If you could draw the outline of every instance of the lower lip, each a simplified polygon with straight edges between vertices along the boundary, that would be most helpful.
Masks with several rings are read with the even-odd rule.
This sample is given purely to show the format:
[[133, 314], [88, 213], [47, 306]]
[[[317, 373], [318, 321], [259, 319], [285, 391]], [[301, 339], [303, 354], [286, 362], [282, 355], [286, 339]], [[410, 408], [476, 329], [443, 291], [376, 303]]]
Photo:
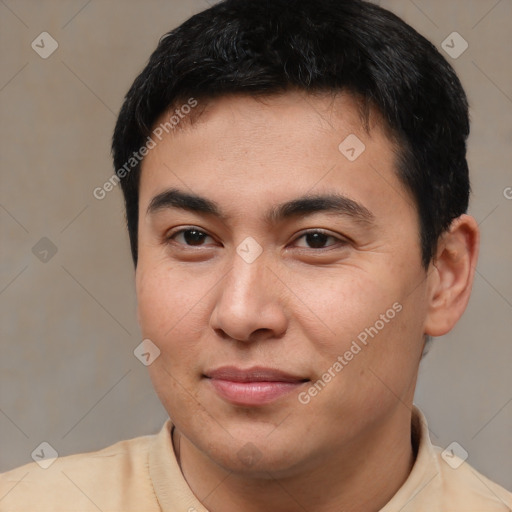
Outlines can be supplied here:
[[249, 406], [264, 405], [272, 402], [298, 389], [305, 382], [266, 382], [237, 382], [219, 379], [209, 379], [216, 392], [224, 399], [236, 405]]

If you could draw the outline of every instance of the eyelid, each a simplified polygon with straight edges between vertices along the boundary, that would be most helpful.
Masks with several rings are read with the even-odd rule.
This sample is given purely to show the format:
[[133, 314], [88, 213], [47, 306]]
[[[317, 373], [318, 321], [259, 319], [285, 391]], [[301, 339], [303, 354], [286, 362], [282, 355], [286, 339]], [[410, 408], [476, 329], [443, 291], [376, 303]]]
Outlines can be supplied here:
[[[320, 228], [312, 228], [303, 231], [297, 235], [294, 239], [292, 243], [294, 243], [298, 240], [309, 234], [315, 233], [319, 233], [328, 237], [334, 238], [339, 244], [346, 245], [350, 243], [349, 238], [338, 234], [335, 234], [327, 230]], [[299, 248], [302, 249], [317, 251], [327, 250], [331, 248], [336, 246], [338, 244], [333, 244], [323, 248], [317, 249], [313, 248], [301, 247]]]
[[[174, 231], [170, 230], [164, 234], [164, 241], [167, 242], [174, 241], [173, 238], [178, 235], [184, 232], [189, 231], [197, 231], [215, 240], [215, 238], [211, 235], [204, 229], [197, 226], [189, 225], [191, 226], [185, 226], [178, 229]], [[202, 246], [194, 246], [176, 242], [178, 245], [186, 247], [204, 247]]]
[[[337, 234], [335, 234], [323, 228], [311, 228], [302, 231], [293, 239], [292, 244], [296, 243], [300, 239], [308, 235], [308, 234], [319, 233], [337, 241], [336, 243], [321, 248], [297, 247], [301, 250], [313, 251], [317, 252], [324, 251], [334, 248], [340, 244], [343, 246], [350, 243], [350, 238]], [[197, 231], [215, 240], [215, 238], [202, 228], [192, 225], [181, 227], [175, 231], [170, 230], [164, 234], [164, 241], [167, 242], [174, 241], [173, 238], [187, 231]], [[198, 248], [207, 246], [207, 244], [197, 246], [189, 245], [178, 242], [176, 242], [178, 245], [189, 248]]]

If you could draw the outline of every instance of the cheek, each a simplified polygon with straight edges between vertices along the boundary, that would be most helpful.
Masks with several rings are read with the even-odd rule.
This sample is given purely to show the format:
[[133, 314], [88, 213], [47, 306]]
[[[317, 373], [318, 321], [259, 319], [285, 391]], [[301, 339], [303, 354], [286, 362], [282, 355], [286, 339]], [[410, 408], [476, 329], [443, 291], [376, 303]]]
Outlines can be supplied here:
[[138, 269], [136, 282], [137, 292], [139, 321], [143, 337], [148, 338], [160, 349], [160, 355], [148, 368], [153, 387], [171, 418], [185, 429], [190, 419], [201, 413], [201, 407], [196, 395], [197, 382], [200, 377], [199, 327], [203, 325], [205, 311], [204, 304], [201, 300], [205, 292], [196, 280], [186, 280], [183, 272], [163, 266], [159, 269], [154, 267], [146, 270], [142, 264]]
[[[180, 394], [180, 385], [189, 389], [200, 374], [200, 339], [205, 325], [208, 321], [204, 298], [207, 289], [200, 279], [186, 279], [183, 272], [162, 267], [162, 271], [154, 268], [146, 272], [143, 267], [138, 270], [137, 283], [138, 317], [143, 337], [148, 338], [160, 349], [160, 355], [149, 368], [150, 374], [158, 393], [171, 397], [171, 389]], [[158, 388], [165, 385], [165, 389]]]
[[[318, 282], [313, 286], [311, 280], [295, 280], [301, 295], [316, 315], [309, 313], [300, 320], [308, 340], [317, 378], [330, 380], [328, 372], [335, 375], [329, 393], [323, 393], [323, 398], [327, 400], [331, 392], [335, 397], [334, 402], [344, 409], [350, 402], [358, 407], [379, 407], [379, 401], [395, 400], [395, 396], [401, 396], [413, 380], [421, 351], [422, 317], [424, 308], [422, 287], [417, 287], [411, 294], [411, 285], [403, 276], [399, 279], [388, 268], [388, 272], [370, 273], [358, 268], [347, 269]], [[319, 336], [318, 325], [323, 325], [323, 336]]]
[[142, 266], [137, 269], [136, 288], [139, 319], [144, 336], [155, 339], [162, 343], [166, 341], [176, 329], [187, 325], [190, 326], [197, 325], [197, 316], [201, 311], [201, 300], [205, 293], [205, 284], [201, 280], [187, 277], [187, 272], [163, 264], [146, 269]]
[[[378, 321], [378, 327], [384, 327], [379, 316], [384, 315], [384, 320], [392, 322], [397, 313], [392, 307], [401, 297], [400, 291], [383, 277], [373, 275], [360, 268], [337, 269], [318, 275], [316, 279], [310, 279], [294, 275], [294, 291], [306, 306], [301, 308], [304, 312], [301, 322], [307, 330], [306, 337], [320, 349], [332, 358], [344, 352], [359, 335], [364, 338], [365, 329], [369, 329]], [[323, 336], [317, 336], [321, 331]], [[386, 321], [385, 328], [389, 327]]]

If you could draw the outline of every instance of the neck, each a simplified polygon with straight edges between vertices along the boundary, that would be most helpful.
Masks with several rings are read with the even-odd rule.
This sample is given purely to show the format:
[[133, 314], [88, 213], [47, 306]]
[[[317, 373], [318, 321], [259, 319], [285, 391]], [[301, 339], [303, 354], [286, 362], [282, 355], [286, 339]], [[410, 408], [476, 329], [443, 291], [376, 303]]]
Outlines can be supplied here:
[[413, 466], [414, 456], [411, 440], [411, 413], [403, 406], [396, 410], [393, 416], [353, 442], [349, 448], [333, 453], [322, 459], [322, 463], [306, 468], [306, 460], [303, 468], [285, 476], [268, 473], [263, 477], [231, 472], [219, 466], [176, 431], [172, 441], [184, 476], [193, 492], [210, 512], [260, 512], [268, 510], [275, 512], [294, 512], [298, 510], [314, 510], [318, 512], [375, 512], [381, 509], [405, 482]]

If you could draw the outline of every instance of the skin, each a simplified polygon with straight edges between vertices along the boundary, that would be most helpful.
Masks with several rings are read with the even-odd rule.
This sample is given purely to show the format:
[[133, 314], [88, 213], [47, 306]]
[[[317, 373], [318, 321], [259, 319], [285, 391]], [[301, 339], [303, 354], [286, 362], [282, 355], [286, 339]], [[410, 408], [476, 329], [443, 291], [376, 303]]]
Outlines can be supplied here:
[[[251, 511], [376, 511], [386, 504], [405, 481], [415, 460], [410, 440], [411, 408], [425, 334], [439, 336], [449, 331], [464, 311], [470, 294], [478, 248], [478, 228], [473, 218], [463, 214], [440, 239], [436, 256], [427, 270], [421, 264], [418, 217], [414, 202], [395, 174], [395, 150], [375, 111], [371, 114], [369, 131], [364, 130], [354, 98], [344, 93], [336, 97], [290, 92], [257, 100], [243, 95], [224, 97], [208, 103], [198, 121], [166, 136], [146, 157], [142, 166], [139, 209], [139, 258], [136, 273], [138, 316], [143, 335], [157, 345], [162, 353], [149, 367], [152, 383], [175, 426], [174, 439], [182, 471], [193, 492], [211, 512]], [[204, 374], [225, 364], [245, 368], [260, 366], [276, 368], [310, 380], [273, 403], [251, 407], [235, 405], [220, 397]], [[371, 212], [371, 221], [320, 211], [267, 224], [264, 216], [271, 207], [300, 197], [334, 192], [345, 195]], [[358, 335], [377, 321], [397, 302], [402, 308], [306, 405], [297, 399], [347, 351]], [[169, 207], [147, 212], [154, 197], [171, 188], [215, 201], [225, 218]], [[355, 134], [367, 147], [352, 163], [337, 148], [349, 134]], [[250, 235], [264, 251], [249, 264], [235, 250]], [[179, 229], [194, 228], [204, 233], [193, 246]], [[318, 247], [303, 232], [321, 229], [327, 234]]]

